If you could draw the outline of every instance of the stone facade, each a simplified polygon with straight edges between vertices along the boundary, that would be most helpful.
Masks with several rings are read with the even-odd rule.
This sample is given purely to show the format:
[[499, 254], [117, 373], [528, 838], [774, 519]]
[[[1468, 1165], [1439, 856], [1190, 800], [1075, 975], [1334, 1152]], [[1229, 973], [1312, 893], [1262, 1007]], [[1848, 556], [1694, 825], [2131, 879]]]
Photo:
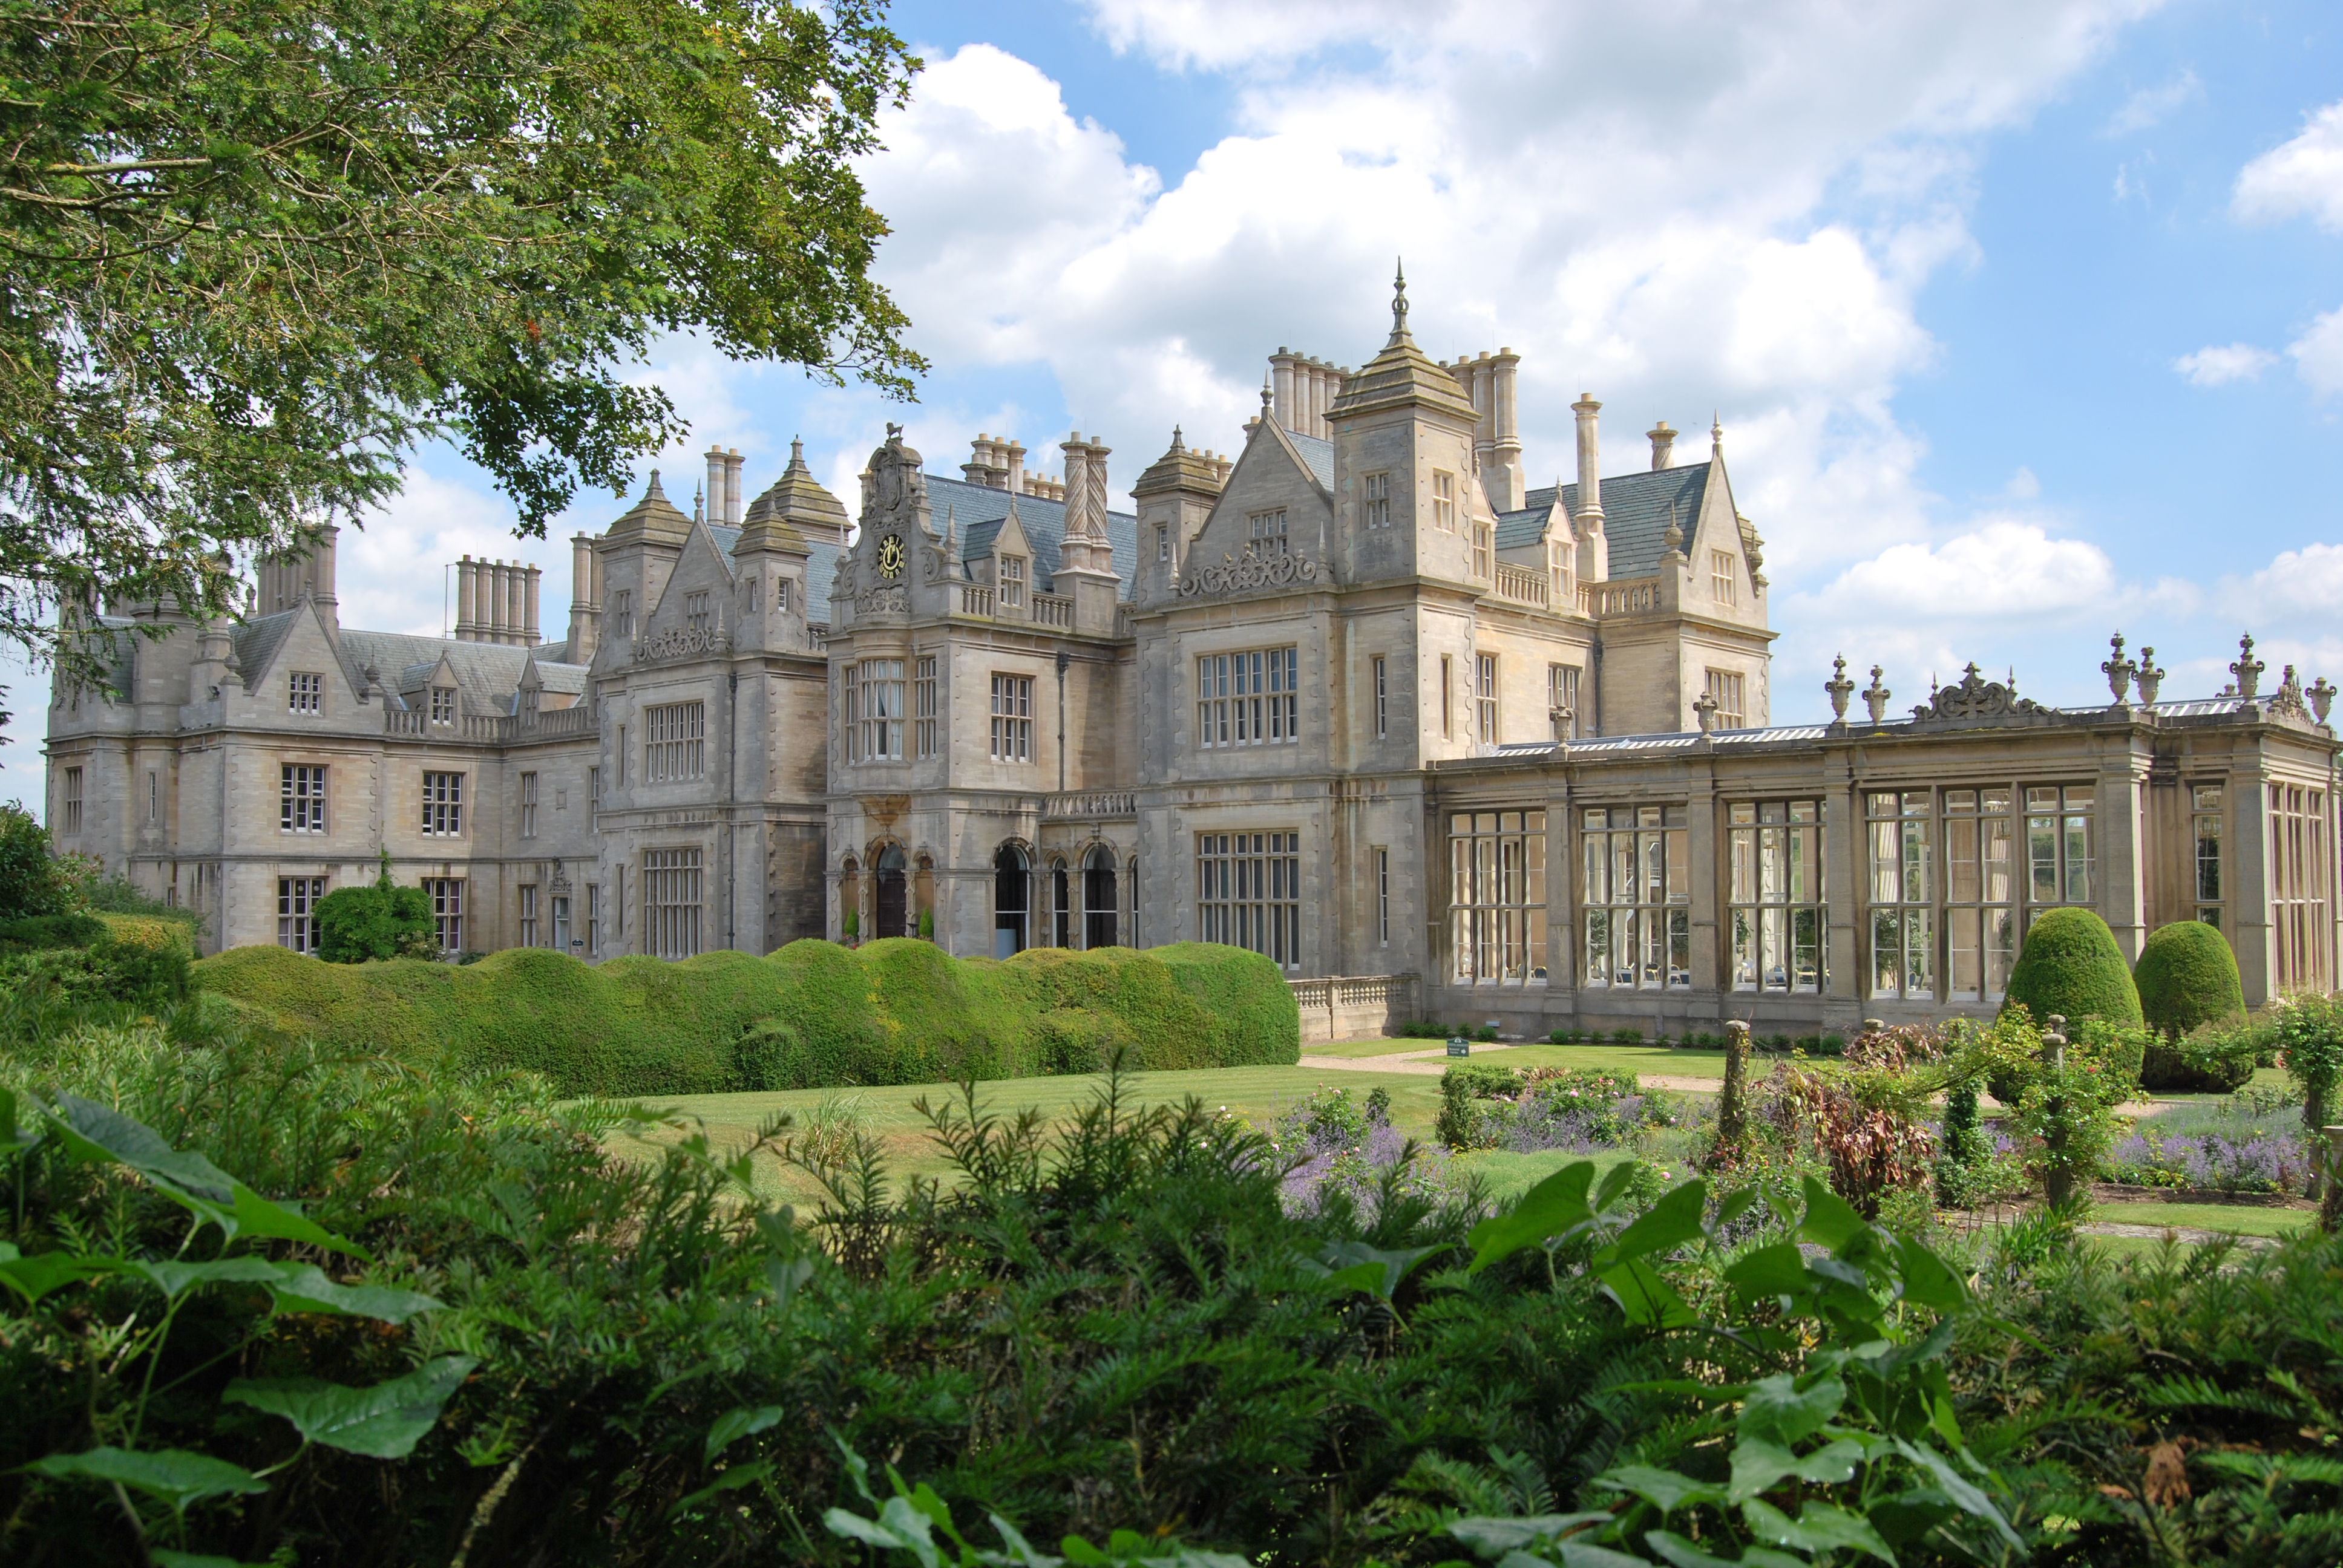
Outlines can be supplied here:
[[558, 946], [589, 958], [772, 948], [802, 936], [928, 935], [958, 954], [1201, 940], [1254, 946], [1287, 969], [1332, 1031], [1380, 1007], [1511, 1026], [1691, 1030], [1747, 1017], [1765, 1034], [1990, 1009], [2026, 920], [2059, 903], [2098, 909], [2128, 952], [2166, 920], [2215, 919], [2236, 945], [2250, 998], [2334, 981], [2332, 690], [2265, 682], [2248, 642], [2222, 696], [2165, 702], [2153, 658], [2111, 655], [2107, 707], [2052, 711], [1975, 671], [1899, 718], [1883, 680], [1833, 679], [1834, 723], [1773, 727], [1764, 541], [1735, 507], [1718, 430], [1704, 458], [1678, 463], [1669, 426], [1651, 429], [1649, 466], [1604, 476], [1597, 401], [1578, 400], [1575, 480], [1528, 487], [1514, 413], [1514, 355], [1435, 362], [1413, 344], [1403, 284], [1387, 342], [1356, 372], [1281, 349], [1233, 458], [1173, 441], [1110, 510], [1107, 447], [1072, 436], [1058, 478], [1026, 472], [1021, 444], [980, 435], [957, 478], [931, 472], [893, 429], [869, 459], [853, 522], [802, 461], [745, 505], [738, 455], [710, 451], [702, 502], [687, 517], [659, 484], [599, 536], [578, 538], [567, 638], [539, 638], [533, 573], [468, 560], [453, 641], [341, 628], [330, 535], [304, 557], [268, 563], [246, 617], [201, 626], [146, 611], [104, 618], [117, 658], [112, 698], [62, 690], [49, 719], [50, 819], [58, 839], [208, 915], [213, 945], [311, 940], [305, 908], [323, 890], [373, 877], [380, 853], [443, 902], [449, 947]]

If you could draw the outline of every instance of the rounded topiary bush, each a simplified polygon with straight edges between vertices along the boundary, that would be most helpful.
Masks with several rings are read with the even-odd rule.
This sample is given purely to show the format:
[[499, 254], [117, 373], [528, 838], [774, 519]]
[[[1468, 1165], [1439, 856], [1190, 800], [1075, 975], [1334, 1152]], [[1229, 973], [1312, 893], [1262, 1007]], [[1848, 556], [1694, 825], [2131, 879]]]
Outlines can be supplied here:
[[2049, 1017], [2058, 1014], [2073, 1021], [2093, 1017], [2113, 1024], [2140, 1026], [2144, 1021], [2138, 990], [2109, 927], [2096, 912], [2077, 908], [2058, 908], [2041, 913], [2027, 931], [2006, 990], [2004, 1006], [2023, 1005], [2036, 1022], [2046, 1026]]
[[2204, 1025], [2245, 1014], [2240, 972], [2232, 950], [2218, 929], [2196, 920], [2165, 925], [2148, 936], [2133, 974], [2145, 1022], [2175, 1042]]

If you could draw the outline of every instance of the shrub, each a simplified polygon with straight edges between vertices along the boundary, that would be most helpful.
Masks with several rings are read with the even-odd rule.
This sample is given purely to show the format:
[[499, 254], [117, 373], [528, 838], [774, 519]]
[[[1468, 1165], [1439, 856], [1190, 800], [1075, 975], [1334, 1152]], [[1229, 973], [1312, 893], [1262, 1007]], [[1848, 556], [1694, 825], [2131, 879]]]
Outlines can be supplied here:
[[1099, 1070], [1119, 1050], [1150, 1069], [1291, 1064], [1299, 1059], [1299, 1013], [1290, 988], [1270, 960], [1244, 950], [1194, 943], [1151, 950], [1030, 951], [1007, 961], [952, 959], [931, 943], [897, 937], [850, 949], [818, 940], [795, 942], [761, 960], [741, 952], [708, 953], [676, 964], [638, 955], [592, 966], [552, 950], [508, 949], [463, 967], [413, 960], [333, 965], [273, 947], [240, 948], [199, 962], [196, 973], [205, 990], [248, 1009], [276, 1030], [425, 1063], [449, 1055], [459, 1067], [539, 1071], [563, 1093], [628, 1096], [918, 1082], [963, 1076], [990, 1079]]
[[1442, 1105], [1435, 1117], [1434, 1134], [1448, 1150], [1460, 1151], [1495, 1147], [1502, 1135], [1502, 1121], [1489, 1116], [1476, 1101], [1512, 1095], [1519, 1086], [1519, 1077], [1507, 1068], [1468, 1064], [1446, 1068], [1442, 1080]]
[[[2312, 1139], [2321, 1139], [2338, 1080], [2343, 1080], [2343, 1000], [2312, 993], [2282, 1000], [2269, 1009], [2266, 1019], [2278, 1045], [2278, 1060], [2304, 1096], [2303, 1121]], [[2306, 1195], [2319, 1196], [2319, 1177], [2315, 1167]]]
[[1446, 1026], [1435, 1020], [1423, 1020], [1403, 1022], [1394, 1030], [1395, 1038], [1411, 1039], [1445, 1039], [1449, 1031]]
[[0, 948], [43, 949], [67, 948], [86, 948], [106, 940], [107, 930], [104, 921], [89, 914], [80, 912], [25, 917], [0, 923]]
[[387, 852], [384, 852], [379, 878], [370, 886], [339, 888], [319, 900], [314, 911], [318, 935], [320, 958], [328, 962], [342, 963], [437, 956], [437, 928], [429, 896], [421, 887], [397, 887], [391, 879]]
[[2005, 1010], [2022, 1004], [2039, 1025], [2055, 1014], [2075, 1022], [2093, 1017], [2121, 1025], [2140, 1026], [2143, 1021], [2140, 1000], [2129, 970], [2107, 924], [2097, 913], [2075, 907], [2045, 910], [2027, 931], [2006, 991]]
[[2202, 1025], [2177, 1041], [2157, 1034], [2147, 1046], [2140, 1076], [2143, 1090], [2166, 1093], [2232, 1092], [2250, 1081], [2268, 1031], [2237, 1016]]
[[2170, 923], [2149, 934], [2133, 973], [2144, 1020], [2169, 1043], [2176, 1043], [2203, 1025], [2245, 1015], [2240, 973], [2233, 951], [2221, 932], [2211, 925], [2194, 920]]
[[19, 804], [0, 805], [0, 920], [67, 913], [75, 904], [75, 888], [50, 851], [50, 840], [45, 829]]
[[1631, 1028], [1622, 1028], [1613, 1030], [1609, 1038], [1613, 1043], [1626, 1045], [1634, 1045], [1643, 1043], [1644, 1038], [1639, 1029]]

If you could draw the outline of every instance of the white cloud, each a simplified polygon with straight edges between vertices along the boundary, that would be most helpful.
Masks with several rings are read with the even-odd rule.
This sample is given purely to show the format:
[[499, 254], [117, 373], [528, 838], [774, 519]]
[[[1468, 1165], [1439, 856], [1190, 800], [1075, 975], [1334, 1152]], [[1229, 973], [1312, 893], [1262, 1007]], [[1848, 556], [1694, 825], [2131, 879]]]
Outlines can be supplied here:
[[2151, 127], [2185, 105], [2204, 97], [2202, 84], [2191, 68], [2185, 68], [2170, 83], [2135, 91], [2107, 121], [2103, 133], [2110, 136], [2120, 136]]
[[2114, 563], [2098, 546], [2083, 540], [2054, 538], [2038, 524], [2000, 518], [1933, 545], [1917, 542], [1896, 545], [1851, 567], [1816, 598], [1872, 618], [1899, 622], [2005, 620], [2021, 618], [2064, 617], [2081, 608], [2096, 609], [2116, 596], [2118, 584]]
[[1405, 252], [1418, 340], [1437, 356], [1509, 346], [1523, 354], [1521, 407], [1530, 471], [1542, 478], [1572, 463], [1569, 403], [1590, 388], [1610, 407], [1605, 434], [1617, 450], [1658, 417], [1694, 430], [1722, 409], [1739, 495], [1785, 573], [1920, 536], [1927, 503], [1912, 477], [1923, 447], [1888, 412], [1895, 388], [1937, 353], [1912, 303], [1934, 273], [1977, 255], [1966, 221], [1976, 132], [2016, 121], [2072, 75], [2146, 1], [1916, 5], [1855, 16], [1825, 0], [1724, 7], [1677, 0], [1660, 16], [1566, 5], [1262, 5], [1229, 0], [1091, 0], [1094, 25], [1111, 43], [1178, 70], [1227, 70], [1241, 78], [1239, 126], [1168, 185], [1128, 158], [1111, 130], [1070, 116], [1055, 84], [1024, 62], [980, 44], [935, 60], [867, 168], [873, 201], [895, 226], [881, 268], [938, 363], [1049, 366], [1079, 427], [1106, 434], [1126, 478], [1157, 454], [1176, 421], [1194, 441], [1228, 447], [1254, 407], [1264, 356], [1279, 344], [1355, 366], [1381, 344], [1393, 252]]
[[2278, 553], [2268, 566], [2243, 578], [2225, 579], [2216, 597], [2222, 608], [2234, 618], [2268, 627], [2308, 629], [2298, 621], [2323, 628], [2332, 621], [2336, 604], [2343, 603], [2343, 545], [2316, 543]]
[[2032, 500], [2037, 498], [2042, 491], [2039, 478], [2029, 467], [2021, 465], [2014, 473], [2005, 487], [2005, 495], [2014, 500]]
[[2216, 387], [2237, 380], [2256, 378], [2278, 358], [2268, 351], [2249, 344], [2239, 342], [2225, 346], [2209, 346], [2175, 359], [2173, 368], [2192, 383], [2203, 387]]
[[2296, 360], [2298, 376], [2322, 397], [2343, 390], [2343, 307], [2317, 317], [2309, 328], [2288, 347], [2287, 353]]
[[2247, 163], [2237, 177], [2232, 211], [2242, 220], [2268, 220], [2307, 215], [2327, 229], [2343, 231], [2343, 101], [2322, 108], [2308, 117], [2306, 128], [2292, 139]]

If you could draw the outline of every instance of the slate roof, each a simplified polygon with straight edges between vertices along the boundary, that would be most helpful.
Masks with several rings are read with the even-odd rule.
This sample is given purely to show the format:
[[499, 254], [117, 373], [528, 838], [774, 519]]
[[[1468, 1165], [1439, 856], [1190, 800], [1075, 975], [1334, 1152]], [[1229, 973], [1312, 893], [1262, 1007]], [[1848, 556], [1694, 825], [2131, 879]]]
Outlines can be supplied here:
[[[845, 550], [845, 547], [809, 539], [806, 597], [809, 608], [827, 606], [836, 573], [837, 562]], [[730, 562], [744, 531], [742, 528], [708, 523], [707, 528], [720, 553]]]
[[1334, 445], [1331, 440], [1288, 430], [1286, 434], [1304, 458], [1312, 473], [1321, 487], [1331, 491], [1334, 483]]
[[[1064, 531], [1064, 504], [1028, 495], [1020, 496], [930, 474], [926, 477], [932, 526], [940, 533], [949, 512], [959, 538], [962, 562], [989, 557], [1011, 500], [1015, 499], [1019, 520], [1033, 548], [1036, 591], [1055, 592], [1054, 586], [1043, 588], [1041, 578], [1055, 578]], [[1113, 567], [1127, 591], [1134, 578], [1137, 557], [1137, 520], [1135, 515], [1109, 511], [1106, 521]]]
[[[1711, 465], [1704, 461], [1655, 471], [1644, 470], [1603, 478], [1602, 488], [1611, 578], [1621, 579], [1648, 576], [1658, 572], [1673, 502], [1676, 522], [1689, 538], [1698, 519]], [[1540, 538], [1556, 497], [1554, 486], [1527, 491], [1524, 508], [1500, 516], [1494, 545], [1501, 550], [1533, 544]], [[1579, 486], [1573, 483], [1561, 487], [1561, 500], [1569, 516], [1577, 516]]]

